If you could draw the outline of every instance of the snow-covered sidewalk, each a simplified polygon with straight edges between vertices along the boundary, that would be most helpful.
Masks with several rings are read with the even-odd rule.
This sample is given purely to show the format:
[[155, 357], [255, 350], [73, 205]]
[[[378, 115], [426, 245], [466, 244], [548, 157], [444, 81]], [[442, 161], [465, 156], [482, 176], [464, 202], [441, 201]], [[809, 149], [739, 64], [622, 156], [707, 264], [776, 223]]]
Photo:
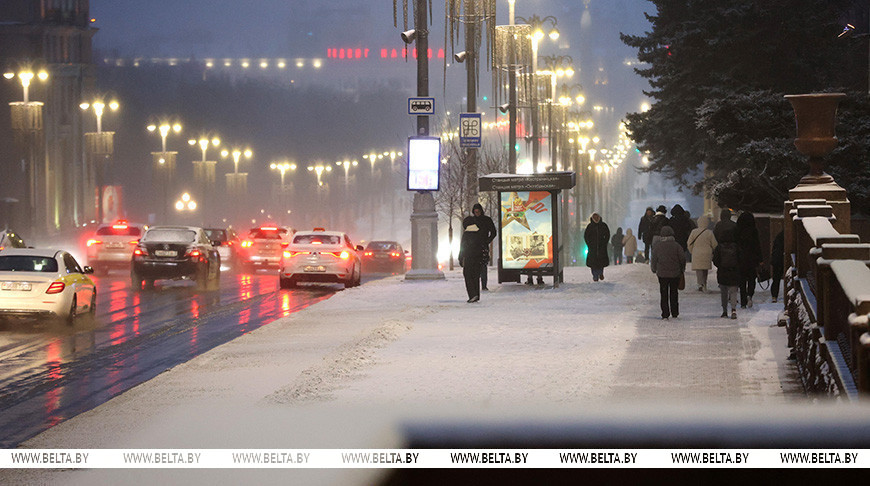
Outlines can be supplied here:
[[[341, 292], [331, 298], [214, 349], [28, 441], [24, 448], [315, 448], [395, 447], [395, 436], [380, 428], [392, 415], [409, 411], [421, 417], [458, 409], [479, 412], [506, 408], [532, 417], [541, 409], [584, 410], [652, 401], [695, 401], [739, 404], [782, 403], [804, 400], [796, 374], [787, 360], [785, 329], [775, 326], [781, 306], [769, 303], [769, 293], [758, 289], [755, 308], [740, 311], [738, 320], [721, 319], [718, 290], [703, 294], [693, 289], [694, 273], [687, 272], [687, 290], [680, 293], [680, 319], [659, 320], [658, 283], [646, 264], [607, 267], [605, 281], [595, 283], [587, 268], [566, 268], [566, 282], [557, 289], [495, 283], [495, 269], [490, 269], [490, 289], [477, 304], [467, 304], [460, 269], [448, 273], [445, 281], [407, 282], [397, 275]], [[60, 471], [29, 472], [19, 478], [59, 479]], [[710, 277], [710, 287], [716, 290], [715, 273]], [[71, 476], [86, 483], [81, 471]]]

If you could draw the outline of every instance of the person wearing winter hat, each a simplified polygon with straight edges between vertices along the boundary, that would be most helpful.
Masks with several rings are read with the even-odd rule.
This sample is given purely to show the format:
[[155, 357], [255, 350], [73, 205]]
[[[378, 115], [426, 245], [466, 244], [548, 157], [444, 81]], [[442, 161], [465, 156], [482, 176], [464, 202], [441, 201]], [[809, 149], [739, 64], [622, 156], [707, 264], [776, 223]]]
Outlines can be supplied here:
[[669, 225], [669, 221], [666, 215], [667, 213], [667, 208], [663, 205], [659, 205], [656, 210], [651, 222], [650, 231], [652, 235], [651, 246], [651, 251], [654, 251], [655, 246], [661, 238], [661, 232], [662, 228]]
[[663, 320], [667, 320], [671, 315], [676, 319], [679, 315], [678, 288], [680, 279], [685, 269], [686, 261], [685, 253], [680, 245], [675, 241], [673, 228], [666, 226], [661, 229], [660, 240], [653, 248], [650, 266], [651, 271], [658, 277], [660, 288], [660, 295], [661, 315]]
[[478, 302], [480, 298], [480, 291], [481, 271], [484, 267], [484, 259], [485, 249], [491, 240], [487, 221], [492, 225], [492, 220], [482, 215], [482, 207], [477, 203], [473, 210], [473, 215], [466, 217], [463, 221], [463, 232], [460, 243], [459, 262], [462, 267], [467, 293], [469, 297], [468, 303]]
[[652, 233], [652, 224], [655, 213], [652, 207], [647, 207], [644, 214], [641, 218], [638, 227], [638, 233], [636, 238], [644, 243], [644, 262], [648, 264], [650, 255], [650, 247], [652, 243], [653, 234]]

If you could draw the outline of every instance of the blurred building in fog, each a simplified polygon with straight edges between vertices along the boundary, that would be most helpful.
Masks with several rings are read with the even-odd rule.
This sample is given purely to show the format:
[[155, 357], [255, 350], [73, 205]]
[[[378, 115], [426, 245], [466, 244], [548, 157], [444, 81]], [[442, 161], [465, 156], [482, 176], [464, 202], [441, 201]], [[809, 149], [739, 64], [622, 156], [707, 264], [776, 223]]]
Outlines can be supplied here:
[[[83, 134], [94, 122], [82, 115], [79, 105], [94, 83], [91, 47], [94, 33], [89, 15], [89, 0], [4, 0], [0, 12], [0, 67], [5, 72], [20, 72], [27, 69], [47, 71], [49, 77], [44, 83], [34, 79], [30, 87], [30, 100], [43, 102], [41, 134], [30, 141], [38, 145], [32, 153], [34, 160], [30, 181], [33, 209], [32, 221], [14, 221], [19, 228], [31, 227], [33, 232], [50, 234], [92, 219], [95, 205], [94, 173], [84, 160]], [[0, 145], [0, 164], [4, 178], [0, 191], [0, 198], [14, 198], [24, 201], [28, 177], [20, 144], [4, 143]], [[17, 77], [0, 82], [0, 99], [5, 104], [22, 101], [22, 87]], [[9, 109], [3, 109], [0, 115], [0, 139], [13, 140], [13, 129]], [[19, 207], [14, 214], [27, 214]]]

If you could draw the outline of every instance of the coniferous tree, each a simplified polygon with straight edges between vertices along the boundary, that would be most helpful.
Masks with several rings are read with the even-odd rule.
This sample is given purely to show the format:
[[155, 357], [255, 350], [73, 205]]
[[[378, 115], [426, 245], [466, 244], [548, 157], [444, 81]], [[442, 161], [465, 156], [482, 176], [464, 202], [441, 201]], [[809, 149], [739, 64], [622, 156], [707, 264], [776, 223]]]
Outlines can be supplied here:
[[[866, 25], [866, 9], [853, 0], [732, 0], [723, 3], [700, 0], [650, 0], [657, 13], [647, 14], [652, 30], [640, 36], [622, 35], [623, 42], [638, 50], [638, 59], [649, 66], [635, 71], [649, 80], [651, 89], [645, 93], [655, 101], [648, 112], [628, 114], [628, 127], [640, 150], [650, 151], [650, 170], [660, 172], [699, 193], [705, 184], [722, 206], [759, 211], [779, 211], [788, 191], [807, 170], [806, 158], [797, 152], [792, 143], [795, 136], [793, 111], [782, 95], [843, 90], [850, 97], [840, 105], [837, 133], [841, 143], [828, 160], [828, 170], [850, 193], [854, 210], [870, 213], [867, 185], [870, 173], [866, 160], [870, 141], [867, 60], [867, 38], [837, 38], [846, 22]], [[700, 183], [691, 184], [700, 175], [704, 176]]]

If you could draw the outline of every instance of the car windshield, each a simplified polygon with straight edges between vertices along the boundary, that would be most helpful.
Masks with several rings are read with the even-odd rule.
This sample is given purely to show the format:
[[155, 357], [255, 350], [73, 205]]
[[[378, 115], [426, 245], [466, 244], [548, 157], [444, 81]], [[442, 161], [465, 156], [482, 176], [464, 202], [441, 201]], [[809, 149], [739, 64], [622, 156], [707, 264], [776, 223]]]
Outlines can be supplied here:
[[58, 265], [56, 260], [51, 257], [23, 255], [13, 255], [9, 256], [0, 256], [0, 271], [44, 272], [53, 273], [58, 271]]
[[397, 244], [392, 242], [370, 242], [365, 250], [382, 251], [391, 251], [397, 249]]
[[205, 229], [206, 234], [210, 241], [227, 241], [227, 234], [226, 230], [218, 229]]
[[96, 233], [97, 235], [104, 236], [133, 236], [137, 237], [141, 236], [141, 231], [138, 227], [125, 225], [113, 225], [99, 228]]
[[282, 239], [283, 234], [286, 234], [287, 230], [282, 228], [272, 229], [264, 229], [259, 228], [251, 230], [250, 237], [254, 239]]
[[341, 244], [341, 237], [334, 235], [310, 234], [303, 235], [296, 235], [293, 241], [296, 244], [320, 244], [337, 245]]
[[142, 241], [145, 242], [156, 242], [179, 243], [191, 243], [195, 241], [196, 237], [196, 232], [191, 230], [181, 229], [152, 229], [147, 231]]

